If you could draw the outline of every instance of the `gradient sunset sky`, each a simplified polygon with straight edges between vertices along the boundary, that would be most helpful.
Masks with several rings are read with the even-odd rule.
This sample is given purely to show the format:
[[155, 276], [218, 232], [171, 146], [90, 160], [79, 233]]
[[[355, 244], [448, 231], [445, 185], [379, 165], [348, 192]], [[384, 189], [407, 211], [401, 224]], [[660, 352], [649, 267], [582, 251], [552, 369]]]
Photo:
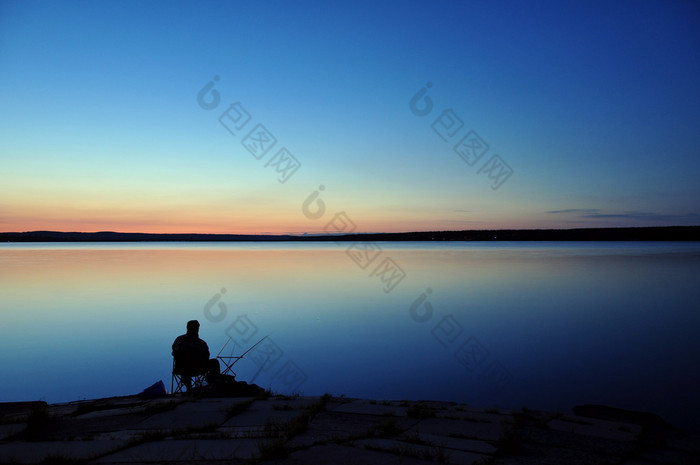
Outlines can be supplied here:
[[[482, 1], [222, 2], [0, 2], [0, 232], [36, 230], [207, 233], [319, 233], [342, 211], [358, 232], [508, 228], [551, 228], [700, 225], [700, 5], [696, 1], [639, 1], [519, 2]], [[262, 127], [276, 144], [260, 142]]]

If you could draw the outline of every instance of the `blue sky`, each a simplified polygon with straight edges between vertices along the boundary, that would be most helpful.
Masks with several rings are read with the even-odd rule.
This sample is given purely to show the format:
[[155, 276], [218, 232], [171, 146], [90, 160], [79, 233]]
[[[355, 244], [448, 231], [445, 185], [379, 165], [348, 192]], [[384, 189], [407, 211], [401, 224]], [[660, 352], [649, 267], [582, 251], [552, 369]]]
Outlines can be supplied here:
[[[422, 2], [352, 2], [342, 3], [297, 2], [0, 2], [0, 231], [51, 230], [244, 233], [319, 232], [342, 210], [360, 231], [685, 225], [700, 225], [700, 7], [692, 2]], [[261, 123], [278, 142], [258, 160], [243, 145], [244, 137]], [[489, 149], [472, 167], [459, 157], [453, 147], [472, 130]], [[230, 134], [218, 119], [236, 101], [252, 118], [236, 135]], [[281, 183], [272, 160], [284, 146], [301, 166]], [[315, 220], [302, 213], [302, 203], [321, 185], [326, 214]], [[464, 124], [445, 142], [433, 128], [448, 109]], [[427, 82], [433, 109], [427, 116], [416, 116], [408, 103]], [[197, 93], [214, 78], [221, 104], [207, 111], [198, 104]]]

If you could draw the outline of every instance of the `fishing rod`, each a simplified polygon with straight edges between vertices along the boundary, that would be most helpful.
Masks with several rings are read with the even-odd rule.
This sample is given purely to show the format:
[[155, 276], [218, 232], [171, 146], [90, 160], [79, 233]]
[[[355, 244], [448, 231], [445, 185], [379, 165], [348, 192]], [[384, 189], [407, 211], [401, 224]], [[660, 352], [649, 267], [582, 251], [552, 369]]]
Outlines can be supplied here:
[[258, 345], [265, 339], [270, 335], [266, 335], [242, 354], [239, 358], [242, 358], [249, 352]]
[[[226, 367], [222, 372], [222, 374], [228, 374], [229, 372], [233, 373], [234, 378], [235, 377], [235, 373], [232, 368], [235, 363], [241, 359], [249, 352], [253, 349], [270, 335], [266, 335], [257, 342], [247, 350], [240, 356], [231, 356], [227, 357], [223, 356], [219, 356], [231, 339], [230, 336], [220, 351], [216, 358], [222, 361]], [[229, 362], [226, 360], [233, 360], [233, 362]]]
[[[266, 335], [242, 354], [242, 355], [236, 358], [241, 358], [259, 344], [270, 335]], [[217, 359], [231, 340], [233, 338], [232, 337], [230, 336], [226, 342], [222, 347], [216, 357]]]

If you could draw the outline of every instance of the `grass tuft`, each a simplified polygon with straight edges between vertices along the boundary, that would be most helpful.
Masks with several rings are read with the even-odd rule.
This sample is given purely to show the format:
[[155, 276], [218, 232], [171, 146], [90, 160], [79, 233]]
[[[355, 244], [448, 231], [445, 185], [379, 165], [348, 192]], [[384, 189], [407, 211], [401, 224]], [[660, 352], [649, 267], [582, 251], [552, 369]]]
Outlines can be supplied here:
[[375, 430], [375, 434], [381, 437], [386, 438], [397, 436], [403, 432], [400, 428], [395, 418], [389, 418], [381, 423]]
[[284, 438], [275, 438], [271, 440], [258, 443], [258, 453], [255, 462], [262, 462], [270, 460], [283, 459], [289, 455], [289, 451], [286, 446]]
[[38, 441], [43, 439], [51, 424], [52, 420], [47, 411], [47, 407], [44, 403], [35, 407], [34, 409], [27, 419], [25, 430], [19, 434], [29, 441]]
[[433, 410], [429, 409], [424, 406], [420, 404], [417, 404], [412, 406], [406, 410], [407, 416], [411, 418], [422, 419], [430, 418], [435, 417], [435, 413]]
[[88, 463], [84, 460], [77, 459], [58, 455], [52, 455], [44, 458], [39, 464], [40, 465], [83, 465]]
[[146, 407], [143, 412], [148, 415], [153, 415], [173, 410], [181, 404], [185, 402], [184, 398], [183, 400], [165, 402], [161, 402], [149, 403]]
[[236, 403], [230, 406], [226, 411], [227, 416], [227, 420], [241, 413], [249, 408], [257, 399], [251, 399], [246, 401]]

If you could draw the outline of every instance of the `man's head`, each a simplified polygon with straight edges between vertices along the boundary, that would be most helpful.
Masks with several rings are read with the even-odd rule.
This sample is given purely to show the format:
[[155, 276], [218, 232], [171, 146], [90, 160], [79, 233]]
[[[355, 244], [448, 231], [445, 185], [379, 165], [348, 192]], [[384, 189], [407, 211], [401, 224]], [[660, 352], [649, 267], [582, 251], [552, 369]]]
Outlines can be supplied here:
[[196, 320], [189, 320], [187, 324], [187, 333], [190, 334], [198, 335], [198, 333], [200, 325], [198, 321]]

